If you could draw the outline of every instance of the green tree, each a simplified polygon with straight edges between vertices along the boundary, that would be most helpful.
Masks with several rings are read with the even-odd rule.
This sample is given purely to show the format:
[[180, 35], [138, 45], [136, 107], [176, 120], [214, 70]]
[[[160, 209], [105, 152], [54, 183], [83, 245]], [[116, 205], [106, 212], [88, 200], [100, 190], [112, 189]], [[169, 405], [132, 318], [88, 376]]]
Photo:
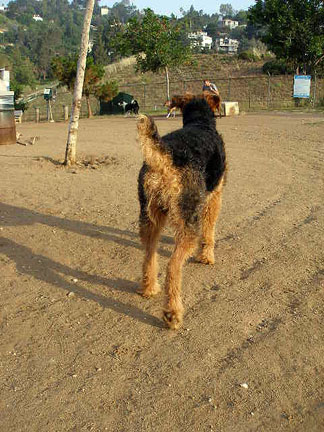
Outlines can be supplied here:
[[265, 32], [261, 39], [268, 47], [276, 55], [278, 59], [283, 59], [291, 63], [298, 72], [301, 67], [305, 73], [314, 71], [318, 68], [324, 57], [324, 10], [323, 1], [319, 0], [256, 0], [256, 4], [249, 9], [248, 17], [251, 24], [260, 28], [265, 27]]
[[106, 49], [104, 44], [103, 37], [104, 26], [99, 26], [97, 29], [96, 35], [94, 43], [91, 54], [92, 54], [95, 63], [103, 64], [105, 65], [109, 63], [109, 61]]
[[[75, 57], [57, 57], [52, 60], [52, 70], [54, 75], [59, 81], [61, 85], [65, 85], [70, 91], [73, 91], [77, 73], [77, 58]], [[82, 94], [86, 97], [88, 112], [88, 117], [92, 117], [92, 111], [90, 101], [90, 95], [96, 94], [97, 88], [104, 75], [104, 67], [100, 64], [95, 64], [92, 57], [87, 57], [86, 66]]]
[[221, 4], [219, 8], [220, 14], [224, 16], [225, 17], [229, 18], [233, 18], [237, 12], [234, 10], [232, 5], [228, 3], [226, 4]]
[[102, 101], [107, 102], [109, 101], [118, 94], [118, 85], [116, 81], [108, 81], [98, 86], [97, 87], [94, 94], [98, 100]]
[[144, 72], [149, 71], [156, 72], [164, 70], [166, 78], [167, 99], [170, 99], [169, 68], [178, 66], [190, 60], [191, 54], [189, 43], [185, 46], [182, 39], [183, 31], [180, 26], [176, 25], [168, 17], [155, 15], [151, 9], [145, 9], [143, 19], [136, 17], [130, 19], [123, 35], [124, 49], [136, 55], [137, 65], [137, 70]]

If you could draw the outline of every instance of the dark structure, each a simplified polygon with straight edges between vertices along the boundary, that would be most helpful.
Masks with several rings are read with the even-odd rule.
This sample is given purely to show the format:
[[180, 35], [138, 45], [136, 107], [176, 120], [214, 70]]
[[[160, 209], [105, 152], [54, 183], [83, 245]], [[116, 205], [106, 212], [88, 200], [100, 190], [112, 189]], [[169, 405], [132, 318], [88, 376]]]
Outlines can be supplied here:
[[113, 114], [124, 114], [125, 112], [125, 107], [126, 105], [131, 103], [134, 99], [132, 95], [126, 93], [120, 92], [112, 100], [108, 102], [100, 101], [100, 115]]

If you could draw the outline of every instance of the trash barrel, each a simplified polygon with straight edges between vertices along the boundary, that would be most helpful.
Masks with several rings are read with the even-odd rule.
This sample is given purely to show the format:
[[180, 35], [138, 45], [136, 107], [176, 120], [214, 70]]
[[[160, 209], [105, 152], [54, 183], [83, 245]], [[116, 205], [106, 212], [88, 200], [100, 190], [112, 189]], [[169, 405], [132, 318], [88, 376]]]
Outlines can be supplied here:
[[14, 111], [14, 92], [10, 91], [5, 92], [0, 92], [0, 145], [16, 144], [16, 129]]

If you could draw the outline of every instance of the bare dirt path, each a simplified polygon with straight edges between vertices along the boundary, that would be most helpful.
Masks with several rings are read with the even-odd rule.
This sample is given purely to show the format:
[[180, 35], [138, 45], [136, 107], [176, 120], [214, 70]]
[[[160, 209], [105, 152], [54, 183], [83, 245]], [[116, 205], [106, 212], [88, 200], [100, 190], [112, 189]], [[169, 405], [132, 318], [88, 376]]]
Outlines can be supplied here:
[[[91, 162], [91, 154], [100, 158], [101, 164], [65, 169], [58, 164], [64, 154], [67, 126], [63, 124], [18, 125], [24, 137], [38, 135], [41, 139], [33, 146], [0, 146], [0, 277], [1, 293], [0, 330], [0, 431], [28, 431], [195, 432], [206, 431], [229, 432], [274, 431], [312, 432], [324, 430], [323, 260], [323, 157], [324, 117], [302, 114], [249, 115], [217, 121], [225, 139], [230, 169], [224, 196], [224, 204], [217, 227], [216, 263], [212, 268], [189, 262], [184, 269], [183, 295], [186, 311], [184, 327], [179, 333], [166, 330], [161, 320], [162, 296], [148, 302], [135, 294], [141, 275], [142, 252], [137, 233], [137, 174], [142, 162], [137, 140], [135, 119], [109, 118], [81, 121], [78, 152]], [[172, 233], [166, 229], [160, 245], [161, 281], [172, 249]], [[181, 119], [156, 121], [162, 134], [180, 126]]]

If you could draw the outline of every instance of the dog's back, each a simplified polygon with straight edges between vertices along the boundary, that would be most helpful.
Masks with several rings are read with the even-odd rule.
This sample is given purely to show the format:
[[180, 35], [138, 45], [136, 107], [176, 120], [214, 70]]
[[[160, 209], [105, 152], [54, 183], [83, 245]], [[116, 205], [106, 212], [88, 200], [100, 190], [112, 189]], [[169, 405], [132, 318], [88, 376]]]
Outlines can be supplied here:
[[174, 165], [179, 168], [188, 166], [204, 174], [207, 192], [213, 190], [217, 185], [225, 170], [226, 166], [224, 143], [216, 128], [214, 115], [208, 103], [203, 99], [195, 98], [185, 105], [183, 111], [183, 128], [164, 136], [162, 139], [163, 144], [168, 152], [171, 156]]

